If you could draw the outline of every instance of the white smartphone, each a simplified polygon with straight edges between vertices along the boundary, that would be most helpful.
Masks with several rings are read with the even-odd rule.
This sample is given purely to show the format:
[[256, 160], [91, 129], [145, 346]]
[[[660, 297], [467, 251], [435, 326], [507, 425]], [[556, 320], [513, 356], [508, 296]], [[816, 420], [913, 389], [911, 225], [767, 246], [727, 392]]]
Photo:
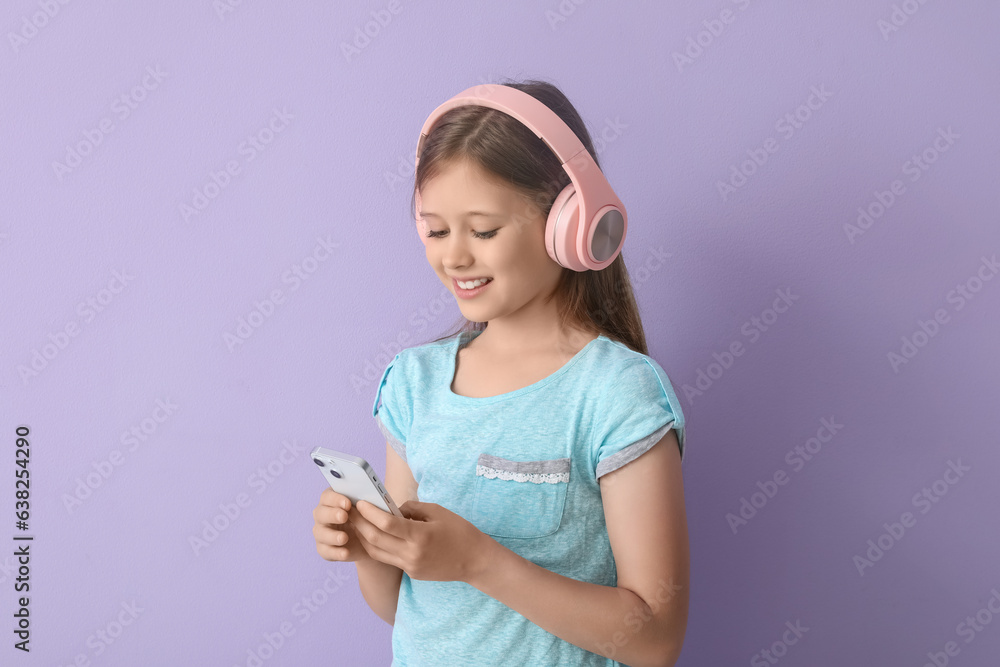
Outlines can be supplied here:
[[376, 473], [363, 458], [317, 446], [311, 453], [311, 458], [334, 491], [348, 497], [355, 507], [359, 499], [368, 502], [385, 511], [402, 518], [405, 518], [379, 480]]

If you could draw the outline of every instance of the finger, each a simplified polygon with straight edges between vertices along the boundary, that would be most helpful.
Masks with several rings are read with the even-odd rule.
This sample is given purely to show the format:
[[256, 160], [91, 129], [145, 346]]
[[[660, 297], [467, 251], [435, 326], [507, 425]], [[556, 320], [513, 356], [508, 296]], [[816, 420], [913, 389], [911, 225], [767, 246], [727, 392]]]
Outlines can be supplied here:
[[[355, 532], [375, 547], [397, 553], [405, 546], [406, 541], [389, 532], [384, 531], [379, 525], [369, 519], [358, 510], [354, 510], [351, 514], [351, 519], [354, 525]], [[392, 516], [372, 506], [370, 511], [374, 514], [384, 514], [392, 520], [398, 520], [397, 517]], [[376, 517], [376, 520], [382, 520], [382, 517]]]
[[348, 541], [348, 537], [345, 531], [333, 529], [323, 524], [315, 524], [313, 529], [314, 537], [318, 542], [332, 546], [344, 546]]
[[338, 507], [333, 507], [325, 505], [320, 505], [315, 508], [313, 513], [314, 519], [317, 523], [328, 524], [341, 524], [347, 521], [348, 513], [344, 510]]
[[338, 505], [339, 496], [340, 494], [336, 493], [332, 488], [328, 487], [321, 493], [320, 500], [321, 504], [332, 506]]
[[342, 561], [348, 557], [350, 553], [346, 547], [337, 547], [317, 542], [317, 553], [326, 560], [335, 561]]
[[326, 508], [326, 510], [323, 514], [326, 520], [324, 523], [339, 524], [345, 523], [349, 517], [349, 513], [341, 508], [337, 507], [335, 508]]
[[334, 508], [324, 504], [320, 504], [315, 507], [312, 514], [316, 523], [331, 523], [333, 516], [331, 512]]
[[359, 501], [358, 510], [363, 512], [362, 517], [377, 528], [380, 532], [398, 539], [407, 537], [406, 522], [398, 517], [377, 507], [366, 501]]
[[423, 521], [427, 520], [429, 517], [425, 504], [417, 501], [407, 500], [398, 509], [409, 519]]
[[321, 494], [321, 504], [332, 507], [341, 507], [345, 509], [350, 509], [350, 499], [345, 496], [334, 491], [331, 487], [327, 487]]
[[380, 562], [395, 566], [400, 569], [404, 569], [401, 559], [392, 552], [382, 548], [375, 544], [373, 544], [366, 539], [360, 531], [355, 531], [360, 543], [370, 557]]
[[329, 529], [329, 537], [324, 541], [328, 544], [335, 546], [346, 546], [349, 541], [349, 537], [345, 531], [341, 531]]

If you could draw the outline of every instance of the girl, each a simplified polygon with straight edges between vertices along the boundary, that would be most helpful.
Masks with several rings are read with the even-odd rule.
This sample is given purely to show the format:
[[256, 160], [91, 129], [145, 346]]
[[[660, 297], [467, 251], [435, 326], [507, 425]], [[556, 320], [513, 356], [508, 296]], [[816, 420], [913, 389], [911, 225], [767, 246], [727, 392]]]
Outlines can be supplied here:
[[[393, 666], [498, 665], [673, 665], [680, 652], [687, 623], [689, 558], [681, 469], [684, 446], [684, 418], [668, 377], [649, 352], [622, 254], [602, 270], [577, 271], [560, 266], [546, 252], [543, 231], [556, 194], [571, 182], [554, 151], [518, 119], [490, 107], [467, 105], [448, 110], [427, 136], [417, 165], [414, 193], [415, 219], [422, 224], [427, 262], [455, 296], [463, 317], [459, 329], [441, 338], [401, 351], [387, 366], [376, 391], [372, 414], [387, 441], [385, 486], [406, 518], [400, 518], [326, 489], [314, 513], [317, 550], [328, 561], [355, 561], [362, 595], [375, 613], [392, 625]], [[503, 83], [532, 96], [557, 114], [597, 160], [587, 128], [567, 98], [549, 82]]]

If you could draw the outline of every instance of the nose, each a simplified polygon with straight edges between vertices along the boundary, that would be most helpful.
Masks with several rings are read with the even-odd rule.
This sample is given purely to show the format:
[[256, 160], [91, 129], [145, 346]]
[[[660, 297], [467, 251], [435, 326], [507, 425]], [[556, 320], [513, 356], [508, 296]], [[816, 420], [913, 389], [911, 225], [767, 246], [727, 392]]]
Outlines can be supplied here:
[[461, 267], [470, 265], [474, 260], [470, 251], [468, 241], [462, 238], [458, 233], [450, 232], [445, 238], [440, 240], [443, 244], [442, 264], [450, 270]]

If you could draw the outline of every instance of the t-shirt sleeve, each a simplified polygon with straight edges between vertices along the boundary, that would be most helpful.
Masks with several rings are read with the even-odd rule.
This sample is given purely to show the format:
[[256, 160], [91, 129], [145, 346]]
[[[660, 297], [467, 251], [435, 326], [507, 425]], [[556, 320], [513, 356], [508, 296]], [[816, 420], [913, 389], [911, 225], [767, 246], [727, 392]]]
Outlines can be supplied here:
[[682, 462], [685, 449], [684, 416], [667, 375], [655, 360], [647, 356], [630, 359], [620, 371], [614, 374], [604, 388], [603, 396], [595, 423], [593, 458], [598, 478], [629, 463], [648, 450], [672, 429], [676, 430]]
[[372, 413], [378, 427], [387, 441], [404, 461], [406, 460], [406, 445], [412, 420], [412, 405], [409, 398], [404, 365], [400, 360], [400, 354], [397, 354], [384, 371], [377, 388]]

